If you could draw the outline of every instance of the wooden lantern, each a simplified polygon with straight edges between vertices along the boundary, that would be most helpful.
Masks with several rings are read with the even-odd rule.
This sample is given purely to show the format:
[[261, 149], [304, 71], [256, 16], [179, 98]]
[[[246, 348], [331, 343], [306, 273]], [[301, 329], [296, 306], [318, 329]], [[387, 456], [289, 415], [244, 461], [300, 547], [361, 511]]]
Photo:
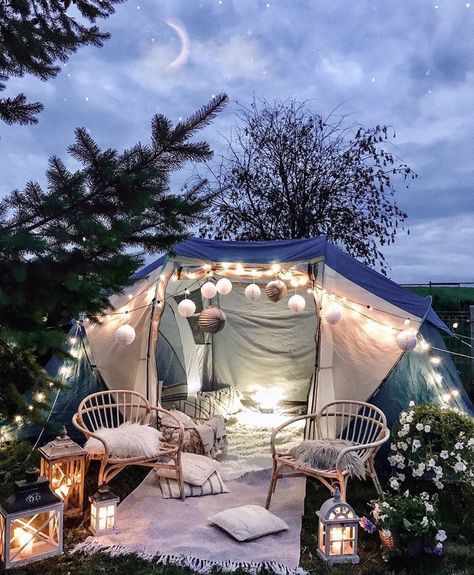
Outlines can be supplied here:
[[99, 486], [98, 491], [90, 498], [91, 506], [91, 520], [90, 529], [94, 535], [99, 535], [116, 532], [116, 527], [115, 526], [117, 506], [120, 500], [114, 493], [110, 491], [107, 484]]
[[81, 516], [83, 512], [86, 456], [86, 451], [68, 437], [66, 429], [64, 425], [59, 436], [39, 449], [41, 456], [41, 474], [49, 480], [51, 488], [64, 502], [64, 514], [66, 518]]
[[339, 488], [337, 486], [333, 498], [326, 500], [317, 514], [319, 521], [318, 546], [317, 553], [319, 557], [330, 564], [349, 562], [355, 564], [359, 563], [359, 556], [357, 555], [358, 543], [358, 531], [359, 519], [352, 508], [347, 502], [341, 501]]
[[16, 492], [0, 506], [0, 538], [1, 542], [0, 551], [2, 563], [5, 569], [22, 565], [61, 554], [63, 546], [63, 511], [64, 503], [50, 488], [48, 480], [44, 477], [39, 477], [39, 469], [31, 469], [26, 472], [26, 479], [16, 482]]

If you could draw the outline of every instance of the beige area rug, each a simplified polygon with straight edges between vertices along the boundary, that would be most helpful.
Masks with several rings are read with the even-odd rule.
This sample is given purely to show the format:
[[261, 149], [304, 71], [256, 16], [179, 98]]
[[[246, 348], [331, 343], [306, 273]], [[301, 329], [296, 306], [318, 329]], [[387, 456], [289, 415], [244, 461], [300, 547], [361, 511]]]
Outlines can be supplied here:
[[269, 568], [279, 575], [292, 575], [301, 574], [305, 571], [299, 567], [301, 522], [304, 509], [305, 483], [303, 478], [282, 479], [278, 483], [277, 490], [272, 500], [271, 511], [284, 520], [289, 525], [289, 530], [241, 544], [215, 526], [208, 523], [208, 517], [222, 510], [249, 504], [264, 505], [270, 477], [269, 470], [251, 472], [237, 479], [227, 482], [230, 493], [210, 496], [188, 498], [183, 502], [179, 500], [163, 499], [154, 471], [119, 505], [117, 523], [118, 530], [116, 534], [88, 538], [73, 551], [89, 553], [104, 551], [112, 555], [135, 554], [148, 560], [166, 564], [170, 563], [190, 568], [196, 573], [210, 573], [215, 566], [229, 572], [242, 568], [251, 573], [257, 573], [264, 567]]
[[[258, 412], [242, 411], [232, 418], [227, 424], [228, 444], [228, 451], [221, 461], [222, 465], [221, 474], [224, 480], [235, 479], [248, 472], [271, 468], [272, 464], [270, 445], [270, 439], [273, 429], [289, 419], [292, 415], [284, 414], [265, 414]], [[304, 421], [299, 421], [284, 428], [277, 436], [277, 447], [284, 446], [288, 449], [303, 439], [304, 431]]]

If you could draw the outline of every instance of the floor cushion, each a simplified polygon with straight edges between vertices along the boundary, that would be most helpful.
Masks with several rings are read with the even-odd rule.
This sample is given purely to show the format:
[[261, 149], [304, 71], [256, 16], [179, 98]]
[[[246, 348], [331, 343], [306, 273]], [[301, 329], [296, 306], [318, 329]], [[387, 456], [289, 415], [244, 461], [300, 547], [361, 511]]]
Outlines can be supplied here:
[[209, 517], [208, 520], [228, 533], [238, 541], [247, 541], [284, 530], [289, 528], [287, 524], [281, 519], [264, 508], [257, 505], [246, 505], [244, 506], [227, 509]]
[[[230, 492], [222, 479], [220, 475], [217, 471], [210, 475], [208, 479], [200, 486], [184, 483], [184, 487], [185, 497], [192, 497], [210, 495], [215, 495]], [[175, 498], [180, 498], [181, 496], [178, 482], [174, 479], [162, 477], [159, 477], [161, 491], [164, 499]]]
[[[221, 464], [215, 460], [208, 457], [192, 453], [182, 453], [181, 458], [181, 463], [184, 482], [199, 487], [203, 485], [209, 478], [212, 474], [219, 470]], [[173, 469], [159, 468], [155, 470], [158, 477], [173, 479], [176, 479], [176, 473]]]

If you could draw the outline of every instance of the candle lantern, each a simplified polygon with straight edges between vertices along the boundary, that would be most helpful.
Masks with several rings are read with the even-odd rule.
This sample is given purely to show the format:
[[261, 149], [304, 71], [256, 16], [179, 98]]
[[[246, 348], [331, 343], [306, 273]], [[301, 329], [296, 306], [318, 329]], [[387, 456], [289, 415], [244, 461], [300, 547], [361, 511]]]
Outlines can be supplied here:
[[333, 498], [326, 500], [317, 514], [319, 521], [318, 546], [317, 552], [320, 558], [331, 564], [349, 562], [355, 564], [359, 562], [359, 558], [357, 554], [358, 542], [358, 527], [359, 519], [350, 505], [346, 501], [341, 501], [339, 488], [336, 487]]
[[86, 457], [87, 452], [67, 436], [67, 429], [63, 426], [58, 437], [39, 449], [41, 456], [41, 474], [49, 480], [51, 488], [64, 502], [64, 514], [66, 518], [77, 517], [83, 514]]
[[0, 550], [1, 560], [5, 569], [22, 565], [35, 561], [61, 554], [63, 545], [63, 501], [51, 490], [47, 478], [39, 476], [39, 470], [34, 468], [26, 471], [26, 479], [16, 482], [16, 488], [14, 494], [0, 505], [0, 535], [1, 545]]
[[115, 523], [117, 506], [120, 500], [114, 493], [110, 491], [107, 484], [99, 486], [98, 491], [90, 498], [91, 506], [91, 522], [90, 526], [91, 530], [94, 535], [99, 535], [116, 532]]

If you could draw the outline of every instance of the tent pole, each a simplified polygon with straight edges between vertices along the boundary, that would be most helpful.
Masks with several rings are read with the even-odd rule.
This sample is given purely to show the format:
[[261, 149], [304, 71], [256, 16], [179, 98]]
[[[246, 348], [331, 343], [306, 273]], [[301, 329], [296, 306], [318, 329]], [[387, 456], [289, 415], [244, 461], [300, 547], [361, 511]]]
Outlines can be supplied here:
[[[322, 300], [321, 298], [321, 303], [316, 296], [315, 286], [317, 275], [313, 274], [314, 278], [312, 281], [312, 292], [315, 308], [315, 316], [317, 323], [317, 327], [315, 335], [316, 350], [315, 357], [314, 370], [311, 378], [310, 389], [308, 394], [307, 411], [308, 414], [316, 412], [317, 403], [318, 389], [319, 382], [318, 381], [320, 359], [321, 347], [321, 320]], [[309, 424], [306, 424], [304, 432], [305, 439], [310, 439], [314, 438], [315, 431], [314, 426], [314, 421], [309, 420]], [[321, 287], [323, 290], [325, 264], [324, 259], [322, 262]], [[321, 262], [317, 262], [318, 267]]]
[[[147, 352], [146, 377], [146, 398], [154, 404], [160, 403], [161, 399], [158, 395], [158, 383], [159, 385], [156, 357], [156, 346], [159, 334], [159, 327], [161, 318], [165, 304], [165, 295], [168, 282], [174, 270], [174, 264], [167, 263], [164, 267], [163, 271], [156, 283], [155, 295], [151, 312], [148, 337]], [[157, 305], [160, 301], [162, 305]]]

